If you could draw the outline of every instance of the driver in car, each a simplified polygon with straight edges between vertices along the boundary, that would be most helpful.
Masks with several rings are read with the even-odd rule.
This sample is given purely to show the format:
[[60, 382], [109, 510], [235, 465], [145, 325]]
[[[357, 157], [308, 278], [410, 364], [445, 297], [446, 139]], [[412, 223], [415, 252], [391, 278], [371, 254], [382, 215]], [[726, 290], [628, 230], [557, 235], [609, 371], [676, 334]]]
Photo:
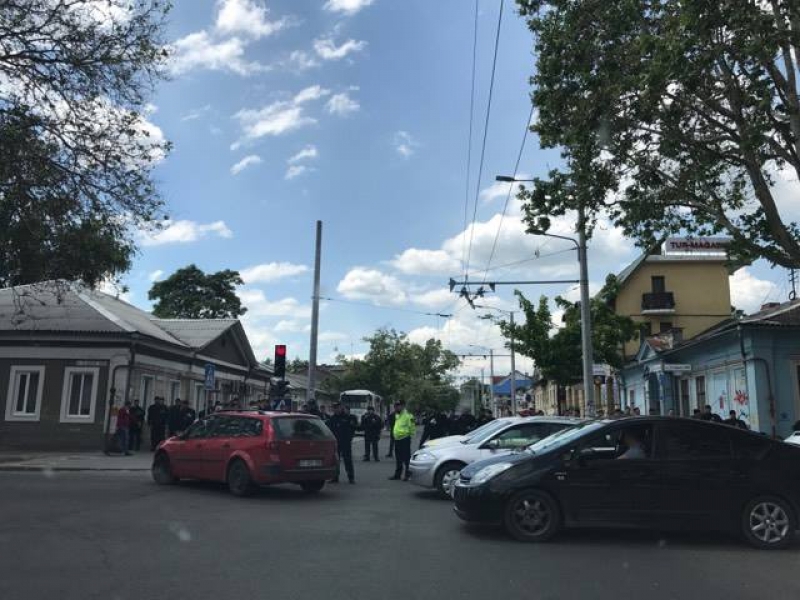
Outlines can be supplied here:
[[633, 431], [624, 431], [621, 441], [626, 448], [626, 451], [616, 458], [621, 459], [646, 459], [646, 453], [642, 442]]

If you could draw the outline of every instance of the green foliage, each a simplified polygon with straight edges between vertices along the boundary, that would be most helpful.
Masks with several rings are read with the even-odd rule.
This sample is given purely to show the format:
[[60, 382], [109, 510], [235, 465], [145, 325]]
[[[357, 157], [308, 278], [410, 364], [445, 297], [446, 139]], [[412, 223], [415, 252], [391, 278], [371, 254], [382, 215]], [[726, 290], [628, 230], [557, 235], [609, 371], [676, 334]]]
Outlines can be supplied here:
[[298, 356], [287, 365], [287, 372], [294, 374], [303, 373], [307, 371], [309, 367], [309, 361], [301, 360]]
[[163, 318], [186, 318], [193, 319], [216, 318], [236, 318], [244, 314], [247, 309], [243, 307], [235, 291], [235, 286], [244, 283], [237, 271], [227, 270], [206, 274], [195, 265], [191, 265], [178, 270], [165, 280], [154, 283], [148, 294], [149, 300], [156, 300], [153, 310], [154, 317]]
[[50, 279], [79, 279], [92, 287], [104, 279], [113, 279], [130, 268], [136, 230], [158, 221], [162, 215], [162, 205], [151, 176], [152, 167], [168, 152], [170, 146], [146, 120], [147, 95], [163, 75], [167, 57], [162, 37], [169, 3], [156, 0], [135, 0], [113, 10], [94, 0], [3, 0], [0, 13], [0, 141], [0, 286], [15, 285]]
[[[520, 292], [516, 291], [519, 305], [525, 315], [525, 321], [512, 327], [508, 321], [500, 321], [499, 325], [504, 336], [509, 339], [513, 333], [515, 351], [534, 359], [543, 378], [565, 385], [582, 380], [582, 362], [580, 304], [570, 302], [561, 297], [555, 297], [556, 306], [563, 311], [563, 326], [556, 330], [546, 296], [542, 296], [536, 306]], [[614, 312], [613, 305], [619, 289], [616, 278], [612, 275], [607, 278], [605, 286], [590, 302], [592, 325], [593, 358], [595, 363], [604, 363], [616, 368], [622, 367], [624, 362], [623, 348], [624, 343], [634, 338], [637, 332], [636, 325], [629, 317], [619, 316]]]
[[405, 399], [413, 411], [434, 409], [451, 410], [458, 403], [458, 391], [452, 387], [448, 374], [460, 364], [458, 357], [444, 348], [439, 340], [430, 339], [423, 345], [411, 343], [404, 334], [388, 329], [380, 329], [364, 340], [371, 346], [364, 358], [350, 360], [342, 357], [338, 360], [347, 367], [343, 376], [328, 379], [324, 384], [327, 392], [338, 393], [347, 389], [368, 389], [390, 400]]
[[742, 262], [761, 257], [784, 267], [800, 267], [800, 229], [781, 214], [775, 181], [800, 176], [800, 99], [798, 61], [800, 54], [800, 4], [795, 0], [752, 1], [668, 0], [517, 0], [521, 11], [534, 35], [536, 61], [532, 99], [539, 112], [535, 129], [544, 147], [561, 148], [566, 167], [553, 170], [521, 195], [530, 229], [548, 229], [551, 218], [584, 205], [590, 228], [601, 213], [647, 248], [663, 236], [676, 233], [699, 235], [725, 234], [733, 238], [732, 258]]

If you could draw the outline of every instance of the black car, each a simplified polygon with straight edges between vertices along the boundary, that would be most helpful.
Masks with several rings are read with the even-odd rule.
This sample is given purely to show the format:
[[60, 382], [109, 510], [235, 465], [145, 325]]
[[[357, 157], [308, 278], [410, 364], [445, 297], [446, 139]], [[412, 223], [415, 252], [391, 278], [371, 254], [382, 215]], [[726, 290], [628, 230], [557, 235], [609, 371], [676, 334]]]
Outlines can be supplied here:
[[758, 434], [711, 422], [669, 417], [634, 417], [615, 420], [588, 422], [545, 439], [519, 453], [476, 462], [462, 470], [454, 489], [455, 513], [464, 520], [502, 523], [509, 534], [519, 540], [535, 542], [548, 540], [564, 526], [600, 526], [668, 529], [721, 530], [741, 533], [752, 545], [762, 548], [781, 548], [790, 545], [797, 529], [800, 506], [800, 448]]

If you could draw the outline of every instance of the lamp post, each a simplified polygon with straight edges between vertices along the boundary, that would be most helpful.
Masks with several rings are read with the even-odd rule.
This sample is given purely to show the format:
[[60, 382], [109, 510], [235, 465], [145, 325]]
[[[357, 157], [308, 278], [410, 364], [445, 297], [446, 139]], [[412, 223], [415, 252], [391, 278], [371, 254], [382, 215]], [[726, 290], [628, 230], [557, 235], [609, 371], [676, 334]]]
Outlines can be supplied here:
[[[591, 337], [591, 320], [588, 281], [588, 266], [585, 212], [582, 202], [578, 207], [578, 241], [570, 237], [553, 234], [541, 231], [530, 231], [535, 235], [540, 235], [569, 241], [575, 245], [578, 252], [578, 257], [580, 272], [579, 280], [580, 292], [582, 363], [584, 394], [588, 416], [594, 416], [595, 410], [593, 370], [593, 353]], [[518, 179], [508, 176], [497, 176], [496, 181], [500, 182], [515, 183], [532, 182], [536, 180], [528, 179]]]
[[515, 416], [517, 411], [516, 388], [516, 371], [515, 360], [514, 337], [513, 331], [515, 322], [514, 317], [516, 311], [510, 311], [490, 306], [474, 304], [475, 308], [480, 308], [488, 310], [494, 310], [509, 315], [510, 331], [511, 331], [510, 342], [511, 374], [510, 386], [512, 413], [513, 412]]

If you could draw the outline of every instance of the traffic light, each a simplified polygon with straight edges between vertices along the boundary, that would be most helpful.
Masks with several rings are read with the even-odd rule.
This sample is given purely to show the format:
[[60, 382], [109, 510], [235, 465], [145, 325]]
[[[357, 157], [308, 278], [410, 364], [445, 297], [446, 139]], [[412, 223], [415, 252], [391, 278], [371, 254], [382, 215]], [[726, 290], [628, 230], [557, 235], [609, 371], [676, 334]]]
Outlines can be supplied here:
[[274, 376], [278, 378], [284, 378], [286, 371], [286, 360], [287, 350], [286, 345], [275, 345], [274, 368]]

